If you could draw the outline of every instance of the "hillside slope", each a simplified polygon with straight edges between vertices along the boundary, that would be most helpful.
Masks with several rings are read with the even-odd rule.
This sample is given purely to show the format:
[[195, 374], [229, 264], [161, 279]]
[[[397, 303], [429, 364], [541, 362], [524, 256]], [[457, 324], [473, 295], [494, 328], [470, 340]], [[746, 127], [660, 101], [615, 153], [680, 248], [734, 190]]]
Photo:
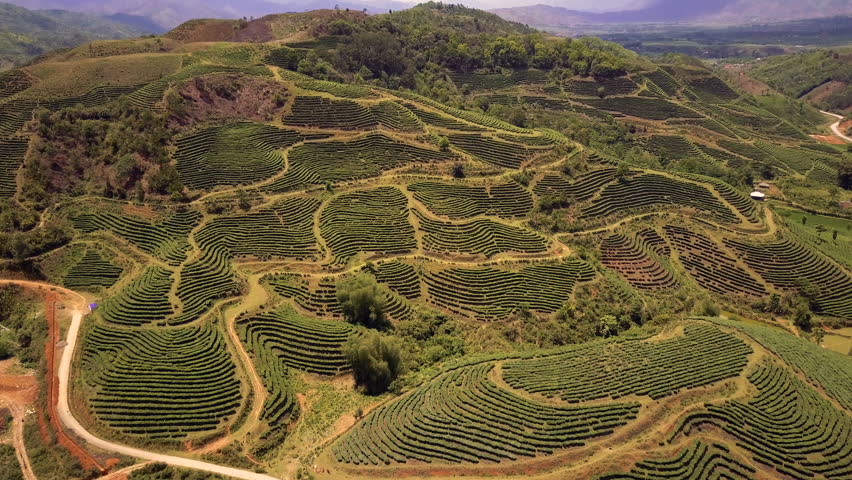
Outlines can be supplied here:
[[[196, 20], [164, 37], [94, 42], [0, 74], [0, 265], [3, 276], [34, 277], [83, 292], [98, 306], [86, 317], [74, 362], [71, 409], [84, 428], [99, 438], [287, 478], [352, 479], [415, 477], [669, 478], [686, 471], [694, 478], [845, 478], [850, 470], [852, 365], [847, 330], [852, 324], [852, 220], [840, 202], [852, 200], [852, 158], [847, 150], [823, 141], [828, 119], [801, 101], [774, 94], [751, 95], [729, 84], [696, 59], [675, 55], [656, 62], [601, 40], [554, 38], [478, 10], [432, 3], [405, 11], [368, 17], [359, 13], [322, 11], [244, 22]], [[832, 326], [831, 350], [816, 345]], [[766, 193], [767, 202], [751, 198], [754, 189]]]
[[794, 98], [801, 98], [822, 109], [848, 113], [852, 108], [852, 48], [839, 48], [837, 49], [811, 51], [798, 54], [768, 58], [750, 66], [748, 75]]
[[117, 21], [95, 16], [60, 10], [33, 11], [5, 3], [0, 3], [0, 69], [5, 69], [52, 50], [79, 45], [93, 40], [137, 37], [151, 32]]

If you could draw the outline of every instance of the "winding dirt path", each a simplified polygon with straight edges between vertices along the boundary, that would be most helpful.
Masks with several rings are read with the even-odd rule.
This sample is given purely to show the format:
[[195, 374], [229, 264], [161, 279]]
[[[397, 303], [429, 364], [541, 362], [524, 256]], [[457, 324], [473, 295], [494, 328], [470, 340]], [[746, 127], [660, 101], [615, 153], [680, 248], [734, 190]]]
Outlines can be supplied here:
[[71, 366], [86, 304], [85, 297], [76, 292], [57, 286], [40, 282], [0, 279], [0, 284], [17, 284], [28, 288], [52, 290], [70, 295], [82, 301], [71, 306], [72, 322], [68, 330], [66, 341], [67, 345], [63, 348], [57, 374], [59, 379], [59, 396], [57, 410], [59, 418], [63, 425], [91, 445], [111, 452], [152, 461], [165, 463], [174, 466], [199, 470], [245, 480], [281, 480], [273, 476], [192, 459], [148, 451], [116, 443], [97, 437], [84, 428], [72, 414], [69, 403], [69, 389]]
[[20, 465], [25, 480], [38, 480], [35, 475], [28, 455], [26, 449], [24, 441], [24, 419], [26, 412], [18, 405], [12, 402], [2, 402], [2, 406], [8, 408], [11, 413], [13, 419], [12, 431], [13, 443], [15, 450], [16, 456]]
[[852, 143], [852, 138], [843, 134], [840, 130], [839, 126], [844, 117], [838, 114], [833, 113], [821, 110], [820, 112], [824, 114], [839, 119], [834, 123], [830, 127], [833, 133], [838, 137], [848, 142]]

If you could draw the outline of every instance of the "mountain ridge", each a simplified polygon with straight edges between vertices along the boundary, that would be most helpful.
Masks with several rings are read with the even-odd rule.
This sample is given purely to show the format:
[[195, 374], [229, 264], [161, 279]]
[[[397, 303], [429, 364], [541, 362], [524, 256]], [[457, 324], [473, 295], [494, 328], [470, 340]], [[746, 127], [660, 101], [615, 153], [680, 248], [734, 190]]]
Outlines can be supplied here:
[[712, 0], [698, 4], [673, 0], [660, 0], [643, 8], [600, 13], [595, 13], [568, 9], [547, 4], [491, 9], [487, 10], [508, 19], [535, 26], [567, 26], [583, 24], [677, 23], [742, 24], [765, 22], [769, 23], [852, 14], [852, 4], [839, 0], [825, 0], [815, 7], [811, 5], [806, 6], [791, 0], [765, 0], [758, 2], [746, 0]]
[[7, 68], [25, 61], [31, 58], [56, 49], [76, 46], [90, 41], [119, 39], [137, 37], [151, 32], [137, 25], [130, 24], [114, 19], [64, 10], [30, 10], [7, 3], [0, 3], [0, 68]]

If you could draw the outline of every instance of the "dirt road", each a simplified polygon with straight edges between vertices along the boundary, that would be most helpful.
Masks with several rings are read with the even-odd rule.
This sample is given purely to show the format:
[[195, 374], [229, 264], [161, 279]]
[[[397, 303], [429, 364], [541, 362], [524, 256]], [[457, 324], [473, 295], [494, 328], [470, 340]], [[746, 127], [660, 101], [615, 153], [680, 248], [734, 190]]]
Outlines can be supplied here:
[[840, 130], [839, 126], [844, 117], [840, 115], [825, 111], [819, 111], [822, 113], [833, 117], [838, 119], [838, 121], [831, 125], [831, 129], [836, 136], [848, 142], [852, 142], [852, 137], [847, 136], [843, 134]]
[[67, 345], [62, 349], [61, 358], [57, 374], [59, 378], [59, 395], [57, 409], [58, 416], [63, 425], [88, 443], [99, 448], [112, 452], [180, 467], [200, 470], [244, 480], [280, 480], [276, 477], [244, 470], [196, 460], [148, 451], [123, 445], [99, 438], [85, 429], [72, 414], [69, 405], [69, 388], [71, 365], [84, 312], [85, 299], [76, 292], [52, 285], [37, 282], [0, 279], [0, 284], [7, 283], [13, 283], [30, 288], [43, 289], [50, 289], [75, 296], [84, 302], [71, 307], [72, 322], [68, 330], [66, 341]]
[[24, 422], [25, 412], [20, 406], [11, 402], [0, 404], [0, 405], [9, 409], [12, 416], [12, 430], [13, 444], [15, 449], [16, 455], [22, 470], [23, 476], [25, 480], [37, 480], [32, 468], [24, 443]]

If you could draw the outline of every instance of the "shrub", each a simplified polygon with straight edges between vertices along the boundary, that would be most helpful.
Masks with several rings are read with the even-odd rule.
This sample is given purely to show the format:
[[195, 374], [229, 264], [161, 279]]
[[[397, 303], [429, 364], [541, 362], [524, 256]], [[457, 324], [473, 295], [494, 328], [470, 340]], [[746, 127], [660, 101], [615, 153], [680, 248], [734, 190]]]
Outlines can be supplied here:
[[400, 341], [395, 337], [384, 336], [373, 330], [360, 337], [354, 337], [347, 342], [345, 349], [351, 363], [356, 382], [360, 386], [362, 386], [367, 394], [374, 395], [385, 392], [400, 372], [401, 366]]

